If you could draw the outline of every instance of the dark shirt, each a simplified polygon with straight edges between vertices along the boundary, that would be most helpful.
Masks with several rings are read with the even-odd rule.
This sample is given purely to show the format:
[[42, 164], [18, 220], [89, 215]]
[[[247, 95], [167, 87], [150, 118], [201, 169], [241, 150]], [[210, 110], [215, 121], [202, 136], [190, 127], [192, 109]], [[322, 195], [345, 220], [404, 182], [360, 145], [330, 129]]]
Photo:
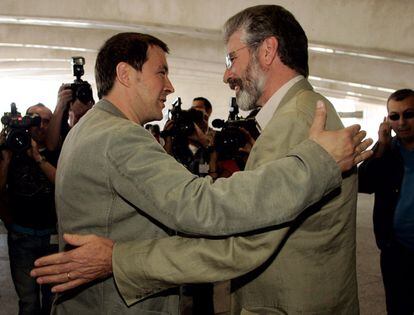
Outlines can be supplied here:
[[400, 145], [398, 145], [402, 157], [404, 162], [404, 174], [399, 197], [394, 216], [394, 229], [396, 238], [407, 247], [414, 251], [414, 193], [413, 195], [414, 187], [414, 151], [409, 151], [405, 149]]
[[192, 152], [188, 143], [188, 141], [176, 141], [173, 144], [173, 155], [176, 160], [182, 164], [192, 173], [199, 176], [203, 177], [208, 175], [209, 171], [210, 151], [202, 147], [198, 147], [194, 146], [196, 152]]
[[[7, 183], [7, 191], [10, 208], [12, 223], [24, 227], [34, 229], [50, 229], [56, 227], [56, 216], [54, 198], [54, 185], [48, 180], [46, 176], [35, 161], [24, 153], [13, 156], [9, 167]], [[57, 163], [57, 154], [44, 150], [42, 154], [48, 162], [55, 166]]]
[[[381, 250], [395, 242], [394, 218], [396, 207], [400, 196], [400, 192], [404, 174], [404, 162], [401, 156], [400, 151], [397, 146], [397, 139], [393, 138], [392, 144], [390, 149], [385, 151], [382, 157], [378, 158], [373, 157], [363, 162], [358, 168], [359, 178], [359, 192], [364, 193], [375, 193], [375, 197], [373, 213], [374, 232], [377, 244]], [[377, 143], [374, 149], [376, 150]]]

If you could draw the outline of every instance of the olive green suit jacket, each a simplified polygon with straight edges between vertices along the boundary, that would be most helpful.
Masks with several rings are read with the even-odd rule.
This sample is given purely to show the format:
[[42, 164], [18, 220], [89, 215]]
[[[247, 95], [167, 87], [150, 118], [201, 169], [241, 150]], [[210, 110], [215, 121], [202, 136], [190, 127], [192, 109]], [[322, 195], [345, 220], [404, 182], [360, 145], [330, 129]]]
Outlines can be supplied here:
[[[65, 140], [58, 164], [56, 180], [56, 200], [61, 250], [67, 249], [62, 238], [63, 233], [95, 234], [113, 239], [118, 242], [153, 240], [171, 235], [178, 230], [186, 233], [212, 235], [225, 235], [236, 232], [251, 230], [291, 220], [323, 194], [339, 186], [342, 179], [336, 163], [316, 144], [308, 140], [289, 153], [289, 157], [276, 161], [272, 161], [252, 172], [241, 173], [231, 179], [212, 182], [211, 178], [197, 178], [169, 156], [145, 128], [127, 119], [117, 108], [107, 101], [101, 99], [78, 123], [70, 132]], [[60, 314], [176, 314], [178, 309], [178, 297], [176, 292], [166, 291], [128, 307], [119, 295], [113, 278], [103, 279], [59, 296], [54, 305], [54, 312]], [[292, 194], [296, 179], [291, 177], [289, 170], [296, 171], [299, 177], [312, 188], [299, 194], [298, 200], [291, 201], [285, 196]], [[268, 199], [266, 185], [278, 188], [279, 193]], [[315, 186], [311, 185], [325, 167], [329, 173]], [[321, 155], [321, 160], [317, 163], [312, 162], [313, 155]], [[263, 216], [257, 218], [255, 206], [262, 210]]]
[[[254, 234], [240, 235], [223, 240], [184, 238], [174, 237], [139, 244], [135, 242], [119, 243], [115, 245], [113, 258], [114, 274], [121, 293], [127, 302], [131, 303], [151, 292], [156, 292], [176, 284], [195, 282], [211, 282], [229, 279], [249, 273], [233, 282], [234, 298], [232, 309], [235, 314], [351, 314], [359, 313], [357, 292], [355, 251], [357, 180], [354, 171], [346, 174], [341, 187], [309, 208], [298, 218], [289, 224], [276, 226], [272, 229], [260, 230]], [[262, 167], [275, 157], [282, 158], [294, 147], [308, 137], [309, 128], [313, 118], [315, 101], [323, 99], [328, 107], [327, 128], [332, 130], [341, 128], [342, 124], [332, 105], [320, 95], [314, 92], [307, 80], [301, 80], [294, 85], [284, 97], [275, 113], [254, 146], [246, 166], [250, 170]], [[302, 192], [310, 189], [319, 182], [318, 178], [308, 184], [302, 182], [296, 170], [289, 170], [291, 177], [298, 179], [290, 193], [284, 186], [262, 186], [266, 193], [265, 198], [271, 198], [282, 191], [292, 203]], [[262, 217], [262, 209], [255, 207], [256, 217]], [[322, 169], [319, 178], [323, 179], [327, 172]], [[234, 195], [232, 201], [242, 207], [238, 202], [238, 197]], [[318, 161], [321, 157], [314, 155], [314, 161]]]

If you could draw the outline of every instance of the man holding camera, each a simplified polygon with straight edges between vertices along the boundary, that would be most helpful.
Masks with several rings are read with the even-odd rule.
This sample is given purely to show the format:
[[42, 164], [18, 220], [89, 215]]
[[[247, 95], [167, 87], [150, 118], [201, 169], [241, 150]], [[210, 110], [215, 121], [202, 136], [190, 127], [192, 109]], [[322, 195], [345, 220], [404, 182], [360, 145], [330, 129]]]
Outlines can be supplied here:
[[[92, 90], [89, 84], [84, 80], [82, 86], [68, 83], [61, 85], [58, 91], [58, 100], [51, 120], [49, 125], [46, 142], [48, 149], [52, 151], [58, 150], [61, 146], [68, 132], [88, 110], [90, 110], [95, 102], [92, 95]], [[79, 94], [75, 88], [80, 87], [85, 91]]]
[[3, 216], [8, 233], [8, 243], [11, 274], [19, 300], [19, 314], [49, 314], [52, 300], [52, 296], [49, 286], [45, 285], [40, 286], [42, 298], [40, 302], [40, 295], [39, 286], [29, 274], [36, 259], [40, 257], [57, 251], [57, 242], [53, 243], [51, 236], [56, 233], [56, 219], [54, 199], [54, 186], [57, 158], [56, 154], [50, 152], [46, 149], [45, 140], [49, 122], [53, 113], [41, 103], [30, 107], [26, 114], [32, 118], [37, 114], [40, 118], [40, 125], [29, 127], [31, 142], [29, 149], [14, 147], [6, 147], [0, 151], [0, 177], [1, 207], [8, 214]]
[[216, 175], [211, 171], [215, 171], [215, 164], [213, 165], [210, 156], [212, 152], [211, 147], [214, 136], [214, 131], [209, 127], [208, 123], [212, 110], [211, 103], [205, 97], [195, 97], [191, 108], [187, 111], [181, 109], [181, 104], [178, 104], [173, 110], [172, 118], [166, 124], [162, 134], [165, 140], [164, 149], [191, 172], [199, 176]]
[[[215, 179], [217, 176], [216, 160], [213, 153], [212, 148], [215, 133], [213, 129], [209, 127], [209, 118], [212, 112], [212, 106], [209, 100], [204, 97], [197, 97], [192, 100], [192, 105], [189, 111], [184, 111], [189, 120], [184, 123], [193, 123], [193, 127], [190, 134], [186, 132], [179, 132], [180, 126], [175, 126], [174, 123], [179, 124], [182, 122], [174, 120], [175, 114], [166, 124], [163, 133], [165, 142], [164, 149], [191, 172], [196, 175], [203, 177], [209, 175]], [[180, 303], [183, 314], [191, 313], [194, 314], [211, 314], [213, 310], [212, 298], [213, 294], [213, 284], [185, 285], [182, 290], [183, 294]], [[182, 112], [177, 115], [182, 117]], [[180, 105], [178, 110], [182, 110]]]

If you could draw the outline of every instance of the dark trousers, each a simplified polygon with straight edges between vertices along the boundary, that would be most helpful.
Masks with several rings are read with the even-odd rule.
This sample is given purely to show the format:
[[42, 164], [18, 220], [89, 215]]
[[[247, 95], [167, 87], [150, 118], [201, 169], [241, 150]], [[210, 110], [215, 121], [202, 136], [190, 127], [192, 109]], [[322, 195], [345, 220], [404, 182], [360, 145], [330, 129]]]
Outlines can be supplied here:
[[414, 252], [397, 243], [396, 243], [382, 250], [380, 260], [382, 274], [386, 297], [387, 313], [390, 315], [414, 315]]
[[[50, 314], [51, 305], [53, 296], [51, 292], [51, 287], [46, 285], [41, 286], [37, 284], [35, 279], [30, 276], [30, 272], [34, 266], [34, 261], [38, 258], [58, 251], [57, 245], [50, 245], [50, 235], [39, 236], [35, 236], [17, 232], [8, 231], [8, 244], [10, 264], [11, 273], [13, 281], [19, 300], [19, 315], [26, 315]], [[42, 301], [40, 301], [40, 291], [42, 296]]]
[[213, 284], [209, 283], [205, 283], [203, 284], [197, 284], [185, 285], [182, 289], [181, 304], [180, 309], [181, 309], [180, 313], [183, 315], [214, 315], [213, 294]]

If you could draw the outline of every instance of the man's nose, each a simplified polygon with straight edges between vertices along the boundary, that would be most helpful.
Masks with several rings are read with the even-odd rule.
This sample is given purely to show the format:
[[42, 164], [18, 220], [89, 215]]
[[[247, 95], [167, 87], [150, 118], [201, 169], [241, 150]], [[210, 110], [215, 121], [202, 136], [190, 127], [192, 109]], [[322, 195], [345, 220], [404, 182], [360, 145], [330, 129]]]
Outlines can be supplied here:
[[175, 90], [169, 78], [167, 76], [166, 81], [165, 89], [168, 93], [169, 94], [173, 93]]
[[228, 79], [229, 79], [231, 75], [231, 71], [230, 70], [226, 68], [223, 75], [223, 81], [226, 85], [228, 83]]

